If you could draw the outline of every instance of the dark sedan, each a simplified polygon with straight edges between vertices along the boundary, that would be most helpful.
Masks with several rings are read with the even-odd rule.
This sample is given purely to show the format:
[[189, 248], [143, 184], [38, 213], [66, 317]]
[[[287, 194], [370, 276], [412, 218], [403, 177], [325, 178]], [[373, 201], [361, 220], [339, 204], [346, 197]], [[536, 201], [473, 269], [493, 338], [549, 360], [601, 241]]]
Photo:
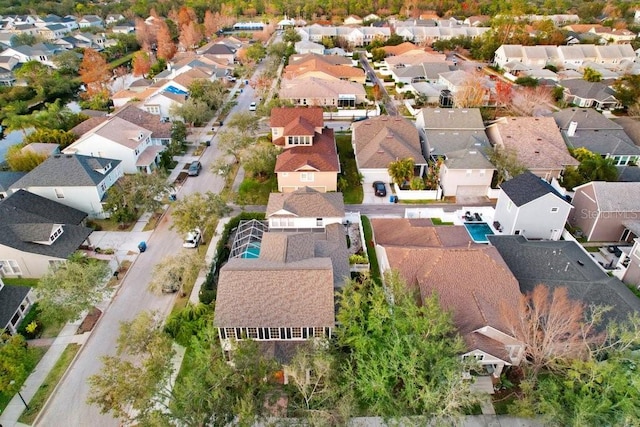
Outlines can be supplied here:
[[385, 184], [381, 181], [374, 181], [373, 184], [374, 191], [376, 196], [381, 197], [385, 197], [387, 193]]

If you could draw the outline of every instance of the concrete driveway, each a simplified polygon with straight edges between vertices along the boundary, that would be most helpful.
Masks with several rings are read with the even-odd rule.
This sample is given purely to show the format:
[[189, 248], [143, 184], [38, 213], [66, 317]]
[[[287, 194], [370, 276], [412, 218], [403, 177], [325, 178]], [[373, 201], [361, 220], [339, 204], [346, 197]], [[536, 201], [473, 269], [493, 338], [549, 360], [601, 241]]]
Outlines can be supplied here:
[[390, 187], [388, 183], [384, 184], [387, 190], [387, 196], [383, 197], [376, 196], [374, 189], [372, 186], [372, 182], [363, 182], [363, 191], [364, 195], [362, 204], [378, 204], [376, 205], [393, 204], [389, 202], [389, 198], [392, 193]]

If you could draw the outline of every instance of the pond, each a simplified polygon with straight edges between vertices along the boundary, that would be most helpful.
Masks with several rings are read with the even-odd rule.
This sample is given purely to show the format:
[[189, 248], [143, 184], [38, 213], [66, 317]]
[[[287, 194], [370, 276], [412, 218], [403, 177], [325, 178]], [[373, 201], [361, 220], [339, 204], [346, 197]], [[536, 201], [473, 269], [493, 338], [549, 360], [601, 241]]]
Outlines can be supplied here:
[[[14, 131], [7, 134], [1, 133], [1, 126], [0, 128], [0, 163], [4, 162], [6, 154], [10, 146], [21, 143], [25, 135], [22, 131]], [[27, 134], [31, 133], [34, 129], [27, 129], [26, 132]]]

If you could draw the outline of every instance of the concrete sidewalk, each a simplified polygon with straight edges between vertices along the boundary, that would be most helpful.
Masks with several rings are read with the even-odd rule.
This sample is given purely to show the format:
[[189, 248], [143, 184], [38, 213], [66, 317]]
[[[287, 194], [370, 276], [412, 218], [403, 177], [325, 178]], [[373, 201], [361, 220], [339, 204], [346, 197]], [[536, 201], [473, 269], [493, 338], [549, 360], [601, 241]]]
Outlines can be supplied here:
[[[44, 381], [58, 360], [68, 344], [74, 343], [82, 345], [87, 339], [91, 332], [78, 335], [75, 333], [82, 322], [82, 319], [77, 321], [66, 325], [55, 339], [47, 340], [34, 340], [29, 344], [34, 345], [50, 345], [48, 350], [22, 386], [20, 393], [26, 402], [29, 403]], [[25, 409], [25, 406], [17, 393], [0, 416], [0, 424], [4, 427], [10, 427], [18, 425], [24, 425], [17, 422]]]
[[199, 292], [211, 268], [211, 264], [215, 258], [217, 245], [225, 226], [232, 218], [226, 217], [220, 219], [217, 226], [213, 237], [212, 237], [205, 255], [205, 267], [200, 272], [195, 282], [189, 298], [189, 302], [195, 305], [199, 303]]

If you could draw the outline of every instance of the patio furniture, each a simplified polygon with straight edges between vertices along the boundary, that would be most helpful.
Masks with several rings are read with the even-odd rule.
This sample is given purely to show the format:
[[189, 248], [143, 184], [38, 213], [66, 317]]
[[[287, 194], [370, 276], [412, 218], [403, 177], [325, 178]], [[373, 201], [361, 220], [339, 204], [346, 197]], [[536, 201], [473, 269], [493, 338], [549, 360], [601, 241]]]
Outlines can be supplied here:
[[483, 221], [481, 214], [477, 213], [474, 213], [474, 216], [477, 222], [478, 220], [479, 222]]

